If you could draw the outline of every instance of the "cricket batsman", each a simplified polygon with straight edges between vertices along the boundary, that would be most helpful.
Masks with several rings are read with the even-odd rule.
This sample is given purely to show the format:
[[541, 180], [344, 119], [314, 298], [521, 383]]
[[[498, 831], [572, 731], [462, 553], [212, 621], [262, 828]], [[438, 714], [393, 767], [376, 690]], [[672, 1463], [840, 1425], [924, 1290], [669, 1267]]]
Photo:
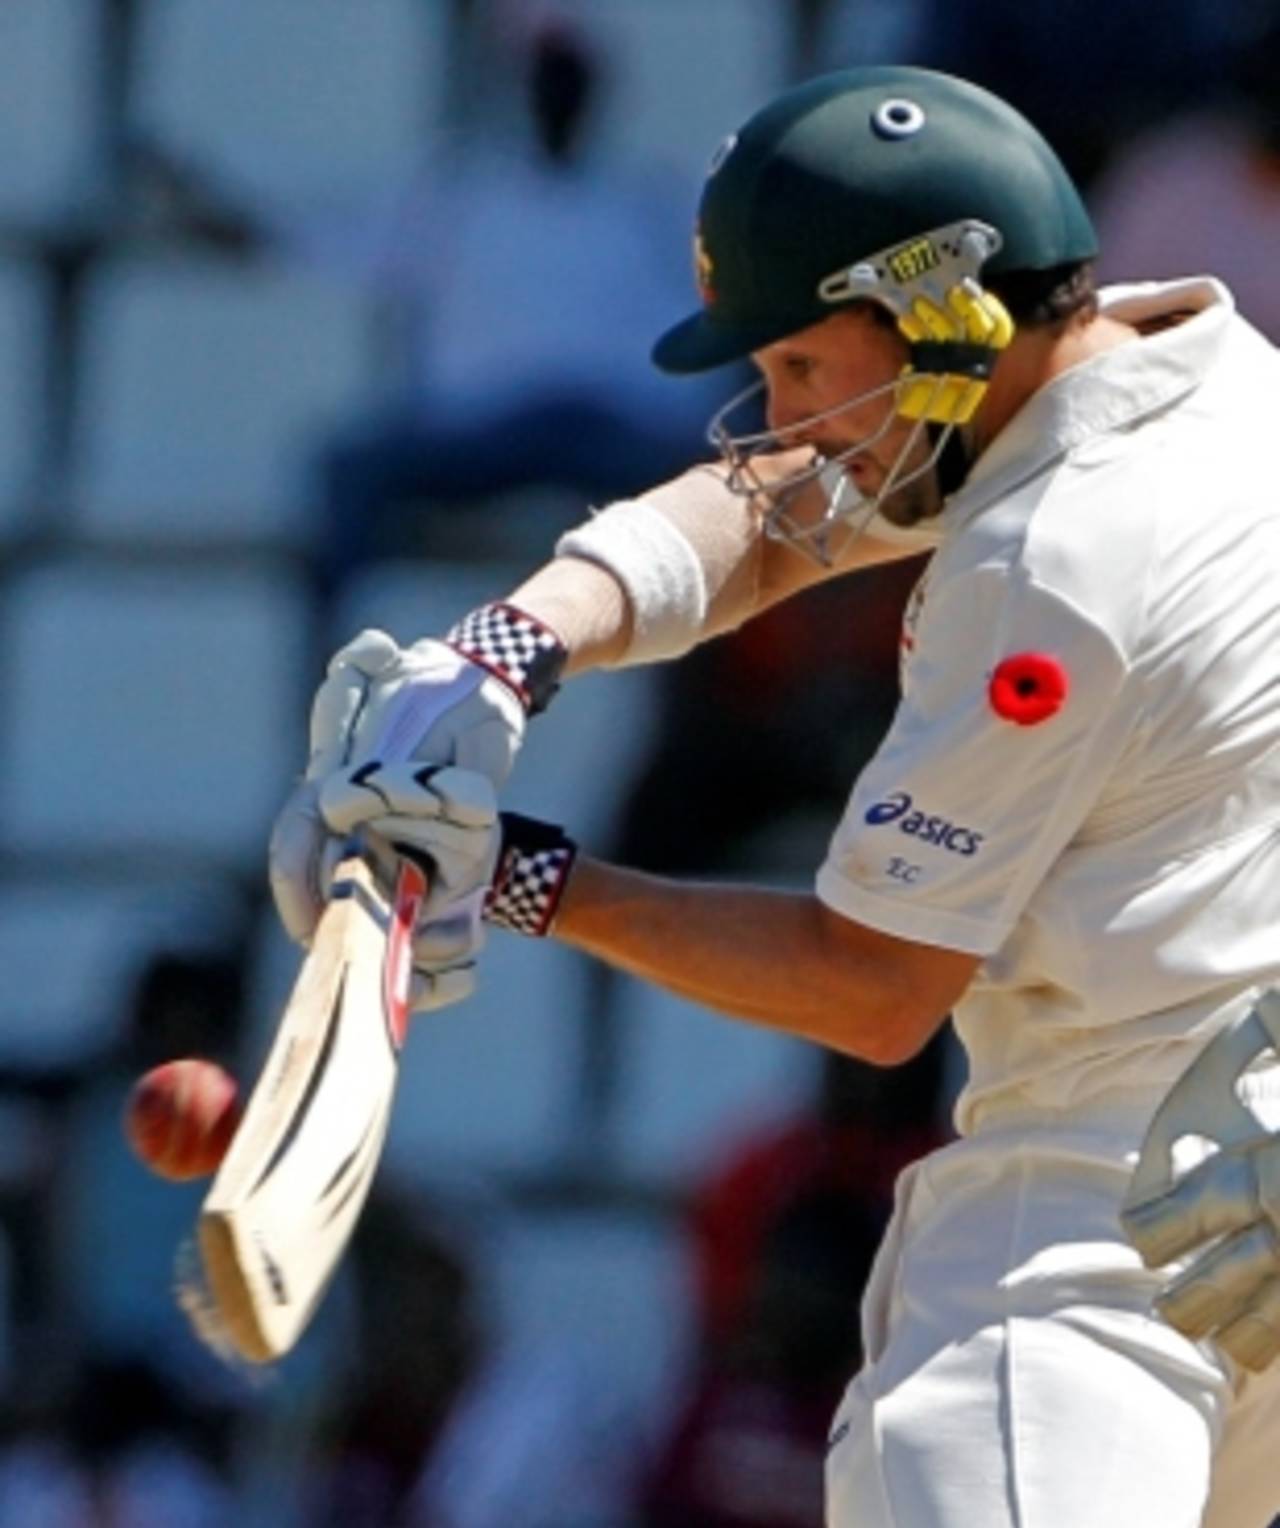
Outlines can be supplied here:
[[[744, 432], [736, 399], [711, 422], [718, 458], [632, 501], [609, 505], [561, 538], [544, 569], [443, 636], [400, 649], [385, 634], [364, 632], [336, 656], [313, 709], [311, 763], [273, 838], [273, 882], [286, 925], [303, 940], [315, 922], [336, 838], [362, 826], [386, 852], [427, 854], [437, 869], [415, 950], [418, 1007], [429, 1010], [468, 994], [484, 924], [553, 938], [713, 1008], [887, 1066], [912, 1056], [951, 1014], [969, 1060], [956, 1140], [907, 1171], [863, 1304], [865, 1361], [833, 1419], [827, 1469], [828, 1528], [1267, 1528], [1280, 1502], [1280, 953], [1280, 503], [1273, 444], [1280, 419], [1280, 359], [1210, 276], [1095, 290], [1095, 234], [1078, 192], [1037, 130], [1005, 103], [965, 81], [917, 69], [880, 66], [832, 74], [787, 91], [730, 136], [712, 159], [693, 238], [700, 307], [656, 342], [657, 365], [684, 374], [751, 359], [768, 429]], [[555, 688], [585, 669], [671, 660], [813, 582], [923, 548], [933, 551], [905, 617], [901, 702], [886, 739], [856, 781], [808, 892], [665, 880], [590, 858], [562, 828], [497, 810], [528, 714], [553, 729]]]

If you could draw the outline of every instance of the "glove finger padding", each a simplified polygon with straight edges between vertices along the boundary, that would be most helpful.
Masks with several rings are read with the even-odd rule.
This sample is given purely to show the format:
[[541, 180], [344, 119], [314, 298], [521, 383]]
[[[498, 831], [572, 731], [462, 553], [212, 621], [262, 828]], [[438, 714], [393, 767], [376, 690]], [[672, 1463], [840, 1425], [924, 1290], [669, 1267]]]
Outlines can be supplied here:
[[438, 916], [419, 922], [413, 939], [413, 980], [410, 1006], [417, 1012], [430, 1011], [462, 1001], [472, 995], [476, 982], [476, 960], [483, 946], [485, 933], [481, 915], [484, 892], [478, 891], [445, 907]]
[[1248, 1301], [1241, 1313], [1218, 1333], [1217, 1341], [1242, 1366], [1254, 1372], [1261, 1372], [1280, 1356], [1280, 1278], [1273, 1277]]
[[[496, 786], [506, 780], [524, 736], [525, 712], [519, 700], [505, 684], [443, 642], [425, 638], [397, 654], [396, 660], [382, 672], [353, 733], [351, 759], [376, 757], [385, 761], [415, 759], [431, 762], [462, 764], [487, 774]], [[484, 738], [468, 738], [475, 729], [484, 729]], [[470, 757], [462, 758], [464, 745]]]
[[461, 965], [439, 969], [425, 969], [415, 964], [412, 973], [410, 996], [410, 1010], [415, 1013], [432, 1012], [467, 1000], [474, 994], [477, 982], [475, 962], [468, 962]]
[[438, 914], [419, 921], [414, 934], [414, 961], [428, 968], [458, 964], [475, 958], [484, 947], [485, 931], [482, 915], [485, 892], [474, 892], [443, 907]]
[[319, 809], [329, 830], [342, 836], [363, 829], [397, 851], [428, 861], [432, 868], [432, 890], [423, 912], [430, 918], [444, 905], [489, 883], [499, 838], [496, 797], [492, 784], [481, 774], [456, 768], [431, 765], [371, 761], [351, 769], [337, 771], [319, 784]]
[[371, 758], [457, 764], [484, 773], [498, 786], [508, 777], [523, 738], [526, 712], [516, 694], [493, 674], [443, 642], [426, 638], [403, 650], [384, 631], [364, 630], [334, 656], [312, 704], [308, 779], [321, 779], [342, 766]]
[[1171, 1262], [1198, 1245], [1251, 1224], [1263, 1213], [1258, 1169], [1264, 1152], [1280, 1165], [1276, 1143], [1268, 1141], [1257, 1154], [1236, 1150], [1220, 1152], [1183, 1176], [1166, 1194], [1132, 1207], [1125, 1214], [1125, 1230], [1148, 1266], [1158, 1266]]
[[497, 817], [496, 791], [488, 778], [478, 772], [450, 766], [412, 762], [392, 763], [371, 760], [348, 770], [337, 770], [319, 784], [319, 809], [328, 827], [333, 833], [346, 834], [382, 815], [448, 822], [462, 829], [485, 830], [492, 827]]
[[348, 761], [354, 732], [367, 701], [372, 683], [393, 668], [401, 653], [397, 643], [385, 632], [371, 628], [362, 631], [334, 655], [327, 668], [326, 677], [313, 698], [310, 722], [310, 750], [307, 772], [307, 779], [320, 779]]
[[[1280, 1045], [1280, 993], [1262, 993], [1254, 1007], [1216, 1035], [1178, 1081], [1152, 1117], [1121, 1217], [1122, 1225], [1149, 1268], [1186, 1258], [1185, 1266], [1174, 1269], [1155, 1303], [1169, 1324], [1193, 1340], [1213, 1339], [1232, 1357], [1250, 1369], [1262, 1369], [1280, 1355], [1280, 1138], [1269, 1128], [1276, 1120], [1259, 1112], [1274, 1084]], [[1174, 1155], [1184, 1146], [1214, 1153], [1179, 1176]]]
[[298, 943], [308, 946], [324, 907], [334, 870], [342, 855], [342, 841], [332, 835], [320, 812], [317, 784], [305, 780], [294, 789], [274, 824], [269, 847], [269, 882], [276, 908], [288, 936]]
[[1239, 1314], [1270, 1276], [1276, 1274], [1276, 1244], [1269, 1226], [1253, 1224], [1219, 1242], [1171, 1280], [1157, 1300], [1157, 1306], [1168, 1321], [1179, 1330], [1197, 1340], [1208, 1336]]
[[1280, 1173], [1280, 1143], [1269, 1137], [1250, 1155], [1220, 1154], [1181, 1182], [1180, 1190], [1194, 1178], [1201, 1197], [1184, 1196], [1184, 1207], [1163, 1225], [1159, 1247], [1176, 1249], [1159, 1259], [1166, 1262], [1216, 1237], [1220, 1238], [1174, 1278], [1156, 1301], [1160, 1312], [1171, 1325], [1196, 1340], [1213, 1336], [1231, 1356], [1251, 1370], [1267, 1366], [1280, 1352], [1280, 1211], [1274, 1197]]

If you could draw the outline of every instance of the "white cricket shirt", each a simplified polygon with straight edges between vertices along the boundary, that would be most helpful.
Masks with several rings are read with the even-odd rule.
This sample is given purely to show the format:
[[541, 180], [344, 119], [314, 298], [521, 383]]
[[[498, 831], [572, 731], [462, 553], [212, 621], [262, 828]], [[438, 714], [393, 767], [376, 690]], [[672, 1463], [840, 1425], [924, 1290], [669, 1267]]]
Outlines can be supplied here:
[[1105, 1091], [1172, 1082], [1207, 1036], [1238, 1011], [1259, 982], [1280, 977], [1280, 401], [1280, 355], [1236, 314], [1228, 292], [1213, 281], [1108, 289], [1105, 309], [1147, 332], [1057, 378], [1030, 399], [983, 455], [942, 516], [943, 536], [904, 622], [904, 698], [885, 742], [858, 780], [816, 882], [819, 896], [835, 910], [886, 933], [987, 957], [954, 1015], [971, 1069], [956, 1115], [963, 1132], [1017, 1110], [1059, 1115]]

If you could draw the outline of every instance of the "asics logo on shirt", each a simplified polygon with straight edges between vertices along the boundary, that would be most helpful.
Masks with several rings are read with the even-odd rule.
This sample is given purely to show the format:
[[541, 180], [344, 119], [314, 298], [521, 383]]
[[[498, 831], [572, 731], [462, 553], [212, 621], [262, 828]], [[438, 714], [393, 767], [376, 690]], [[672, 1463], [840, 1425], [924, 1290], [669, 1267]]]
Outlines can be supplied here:
[[923, 843], [940, 847], [946, 851], [964, 856], [974, 856], [985, 838], [981, 832], [954, 823], [947, 818], [928, 814], [916, 808], [909, 793], [896, 791], [873, 805], [865, 812], [864, 822], [873, 826], [896, 823], [900, 832], [916, 838]]
[[898, 792], [887, 797], [867, 810], [864, 821], [871, 825], [878, 825], [889, 822], [901, 817], [912, 805], [912, 797], [904, 792]]

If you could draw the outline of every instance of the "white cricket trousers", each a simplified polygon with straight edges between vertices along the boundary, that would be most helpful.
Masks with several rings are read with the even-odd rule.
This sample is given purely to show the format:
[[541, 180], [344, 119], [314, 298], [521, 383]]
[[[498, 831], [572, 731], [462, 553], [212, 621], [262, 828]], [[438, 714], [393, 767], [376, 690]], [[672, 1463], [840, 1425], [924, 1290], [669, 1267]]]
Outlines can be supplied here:
[[1246, 1377], [1208, 1345], [1191, 1344], [1149, 1313], [1156, 1284], [1120, 1231], [1117, 1215], [1142, 1133], [1116, 1124], [1051, 1128], [1042, 1123], [1004, 1124], [936, 1153], [903, 1175], [894, 1215], [863, 1302], [866, 1366], [849, 1387], [834, 1419], [827, 1465], [827, 1528], [1266, 1528], [1280, 1509], [1280, 1368]]

